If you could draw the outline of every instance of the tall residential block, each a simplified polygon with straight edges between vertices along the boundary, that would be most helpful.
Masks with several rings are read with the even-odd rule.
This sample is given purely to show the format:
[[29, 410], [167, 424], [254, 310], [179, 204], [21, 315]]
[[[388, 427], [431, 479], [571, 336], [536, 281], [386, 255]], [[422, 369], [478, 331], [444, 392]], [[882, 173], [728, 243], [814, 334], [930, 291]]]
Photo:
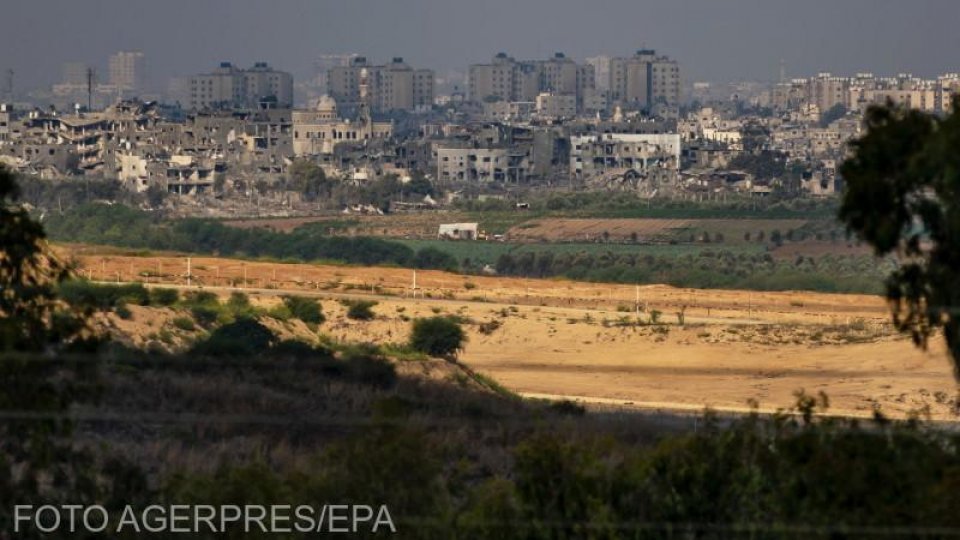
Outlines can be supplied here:
[[609, 89], [611, 101], [634, 107], [649, 109], [657, 105], [679, 106], [681, 82], [678, 63], [665, 56], [657, 56], [655, 50], [643, 49], [630, 57], [617, 57], [610, 60], [609, 69]]
[[368, 102], [373, 112], [412, 111], [427, 109], [433, 105], [435, 80], [434, 71], [427, 69], [416, 69], [404, 62], [403, 58], [396, 57], [387, 65], [371, 65], [365, 57], [360, 56], [352, 59], [349, 65], [332, 67], [327, 71], [327, 93], [336, 100], [341, 109], [353, 111], [360, 105], [360, 90], [361, 72], [367, 73]]
[[240, 69], [228, 62], [224, 62], [212, 72], [191, 77], [190, 84], [189, 106], [193, 109], [246, 108], [257, 108], [263, 103], [269, 103], [279, 108], [288, 108], [293, 106], [293, 79], [291, 74], [273, 69], [266, 63], [260, 62], [248, 69]]
[[593, 94], [596, 88], [595, 67], [590, 64], [580, 65], [559, 52], [548, 60], [518, 61], [502, 52], [494, 57], [489, 64], [475, 64], [470, 66], [468, 76], [469, 96], [472, 101], [479, 103], [498, 100], [513, 102], [534, 102], [540, 94], [545, 93], [574, 97], [578, 109], [582, 109], [585, 97]]

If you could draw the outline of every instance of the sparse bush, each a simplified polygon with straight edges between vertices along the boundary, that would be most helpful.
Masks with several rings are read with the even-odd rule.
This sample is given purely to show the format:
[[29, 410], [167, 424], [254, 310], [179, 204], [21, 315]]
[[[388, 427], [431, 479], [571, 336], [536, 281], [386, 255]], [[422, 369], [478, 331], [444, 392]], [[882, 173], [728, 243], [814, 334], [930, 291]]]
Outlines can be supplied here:
[[265, 315], [276, 320], [281, 321], [288, 321], [294, 317], [287, 305], [282, 303], [275, 306], [268, 310]]
[[172, 320], [173, 326], [181, 330], [191, 332], [195, 330], [196, 326], [194, 322], [191, 318], [180, 316], [182, 317], [177, 317]]
[[490, 320], [490, 321], [482, 323], [478, 326], [478, 330], [485, 335], [489, 335], [491, 334], [502, 326], [501, 321], [494, 319]]

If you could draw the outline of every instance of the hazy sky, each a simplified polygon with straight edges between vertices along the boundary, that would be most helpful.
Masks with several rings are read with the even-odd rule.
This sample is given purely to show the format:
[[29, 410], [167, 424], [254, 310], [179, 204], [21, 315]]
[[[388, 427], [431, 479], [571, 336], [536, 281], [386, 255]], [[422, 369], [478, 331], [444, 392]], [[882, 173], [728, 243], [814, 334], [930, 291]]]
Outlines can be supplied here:
[[261, 59], [301, 77], [310, 73], [313, 56], [325, 53], [356, 52], [380, 61], [402, 55], [415, 67], [465, 71], [467, 64], [484, 61], [501, 49], [518, 58], [541, 58], [560, 50], [577, 59], [599, 54], [626, 55], [641, 47], [653, 48], [680, 60], [683, 80], [776, 79], [782, 57], [791, 77], [821, 72], [852, 73], [865, 70], [885, 75], [908, 71], [925, 77], [960, 69], [960, 0], [307, 0], [4, 0], [0, 38], [0, 69], [14, 68], [18, 87], [56, 82], [63, 62], [84, 61], [105, 69], [107, 55], [118, 50], [142, 50], [147, 56], [152, 81], [162, 83], [171, 76], [206, 71], [225, 59], [245, 66]]

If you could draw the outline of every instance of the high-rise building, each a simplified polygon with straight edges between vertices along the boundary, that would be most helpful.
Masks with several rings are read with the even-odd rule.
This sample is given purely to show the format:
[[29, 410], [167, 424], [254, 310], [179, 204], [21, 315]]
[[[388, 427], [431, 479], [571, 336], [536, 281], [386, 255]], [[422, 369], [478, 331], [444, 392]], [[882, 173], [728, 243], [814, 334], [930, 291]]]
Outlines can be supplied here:
[[680, 76], [678, 63], [665, 56], [657, 56], [655, 50], [641, 49], [630, 57], [619, 57], [611, 59], [609, 66], [609, 92], [612, 101], [639, 108], [650, 109], [657, 105], [678, 106], [680, 101]]
[[585, 97], [592, 94], [596, 87], [595, 68], [590, 64], [579, 65], [559, 52], [548, 60], [528, 61], [518, 61], [502, 52], [494, 57], [491, 63], [471, 65], [469, 71], [469, 96], [472, 101], [479, 103], [492, 100], [499, 100], [515, 102], [534, 102], [541, 93], [574, 96], [578, 109], [582, 109]]
[[141, 52], [118, 52], [110, 56], [108, 65], [109, 71], [109, 83], [116, 88], [119, 93], [134, 93], [142, 91], [144, 86], [144, 54]]
[[585, 59], [585, 64], [593, 65], [597, 90], [601, 91], [605, 91], [609, 90], [609, 79], [611, 58], [608, 56], [602, 55]]
[[345, 67], [350, 65], [353, 59], [359, 55], [353, 53], [347, 54], [327, 54], [317, 57], [314, 63], [314, 79], [310, 82], [321, 91], [326, 92], [328, 87], [327, 79], [329, 70], [336, 67]]
[[365, 71], [369, 90], [368, 103], [373, 112], [386, 112], [399, 110], [412, 111], [428, 108], [433, 105], [434, 87], [434, 71], [427, 69], [415, 69], [404, 62], [403, 58], [396, 57], [387, 65], [371, 65], [364, 56], [354, 57], [348, 66], [334, 66], [328, 71], [327, 82], [328, 94], [336, 100], [341, 110], [354, 111], [360, 104], [360, 91], [361, 73]]
[[228, 62], [224, 62], [211, 73], [193, 76], [190, 81], [189, 107], [193, 109], [214, 108], [259, 108], [263, 103], [280, 108], [288, 108], [293, 106], [293, 79], [291, 74], [273, 69], [266, 62], [258, 62], [250, 69], [240, 69]]

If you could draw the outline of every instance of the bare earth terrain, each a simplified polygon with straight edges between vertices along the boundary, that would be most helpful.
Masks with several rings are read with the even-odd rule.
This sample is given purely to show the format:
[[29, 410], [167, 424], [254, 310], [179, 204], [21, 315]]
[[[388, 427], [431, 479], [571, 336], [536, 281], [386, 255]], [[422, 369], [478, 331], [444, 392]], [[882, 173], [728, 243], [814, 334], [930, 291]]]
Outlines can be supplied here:
[[[926, 408], [934, 419], [952, 419], [957, 391], [946, 354], [938, 337], [927, 352], [915, 349], [910, 341], [892, 333], [884, 301], [878, 297], [797, 292], [765, 293], [741, 291], [680, 289], [663, 286], [639, 287], [546, 280], [467, 276], [434, 271], [417, 271], [415, 290], [411, 269], [324, 266], [247, 261], [208, 257], [191, 257], [189, 287], [201, 286], [225, 294], [239, 288], [267, 303], [282, 294], [316, 295], [322, 299], [329, 318], [320, 331], [338, 339], [384, 343], [405, 341], [412, 318], [440, 314], [457, 314], [469, 321], [470, 341], [461, 359], [516, 392], [532, 397], [576, 399], [590, 403], [630, 407], [742, 410], [754, 399], [764, 411], [791, 406], [796, 391], [826, 392], [836, 414], [870, 416], [875, 406], [888, 415], [903, 416]], [[181, 256], [135, 256], [118, 251], [71, 246], [67, 249], [78, 259], [82, 274], [98, 281], [132, 280], [187, 287], [187, 259]], [[335, 299], [364, 295], [378, 300], [376, 321], [365, 322], [347, 320]]]

